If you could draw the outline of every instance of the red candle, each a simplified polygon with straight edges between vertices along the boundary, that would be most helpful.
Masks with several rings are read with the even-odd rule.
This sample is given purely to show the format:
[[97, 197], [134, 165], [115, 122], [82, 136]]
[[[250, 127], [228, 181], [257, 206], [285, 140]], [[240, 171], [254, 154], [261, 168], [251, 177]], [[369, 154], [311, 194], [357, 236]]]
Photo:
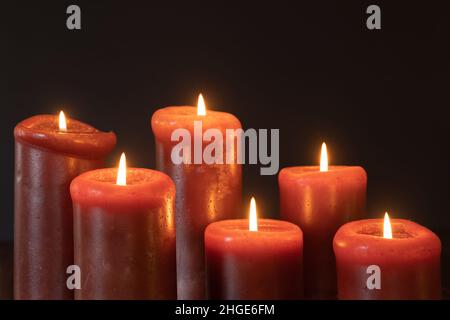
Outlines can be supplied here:
[[207, 270], [207, 278], [208, 298], [213, 299], [240, 300], [275, 299], [301, 299], [303, 295], [302, 264], [303, 240], [302, 232], [298, 226], [285, 221], [266, 219], [257, 220], [254, 199], [252, 201], [250, 219], [228, 220], [214, 222], [207, 227], [205, 233], [205, 243]]
[[305, 296], [310, 299], [336, 298], [336, 280], [335, 261], [333, 251], [333, 237], [340, 226], [347, 222], [361, 217], [365, 213], [366, 190], [367, 177], [363, 168], [355, 166], [328, 166], [328, 158], [325, 143], [322, 147], [321, 166], [292, 167], [282, 169], [279, 175], [280, 201], [280, 210], [281, 218], [296, 224], [301, 228], [304, 234], [305, 244], [304, 250]]
[[[198, 107], [169, 107], [161, 109], [155, 112], [152, 118], [152, 128], [156, 138], [157, 168], [166, 173], [174, 180], [177, 192], [175, 205], [176, 223], [178, 299], [205, 299], [205, 291], [204, 232], [207, 225], [214, 221], [235, 218], [240, 211], [242, 198], [242, 184], [241, 165], [236, 162], [236, 149], [232, 150], [233, 163], [227, 164], [224, 158], [221, 164], [198, 163], [200, 159], [196, 159], [195, 152], [199, 150], [201, 156], [205, 150], [207, 145], [202, 138], [202, 132], [196, 130], [195, 122], [201, 124], [203, 131], [210, 129], [217, 129], [225, 137], [227, 129], [235, 129], [242, 128], [238, 118], [228, 113], [205, 110], [203, 99], [200, 94]], [[188, 153], [182, 155], [193, 160], [176, 164], [171, 159], [172, 149], [180, 142], [172, 140], [172, 135], [175, 129], [185, 128], [193, 140], [200, 138], [200, 144], [191, 141], [187, 142]], [[226, 151], [225, 138], [222, 147]]]
[[81, 268], [81, 290], [76, 290], [75, 299], [176, 299], [175, 225], [173, 208], [175, 193], [174, 184], [168, 176], [158, 171], [139, 168], [125, 168], [125, 158], [122, 154], [120, 169], [101, 169], [87, 172], [77, 177], [71, 184], [71, 192], [74, 208], [75, 263]]
[[104, 158], [115, 146], [116, 139], [113, 133], [101, 132], [86, 124], [72, 119], [66, 119], [61, 111], [59, 122], [57, 116], [49, 115], [34, 116], [19, 123], [14, 129], [15, 143], [15, 202], [14, 245], [14, 299], [73, 299], [73, 292], [66, 287], [67, 267], [73, 264], [73, 228], [72, 205], [69, 190], [69, 185], [73, 178], [85, 171], [102, 167]]
[[400, 219], [392, 219], [392, 229], [386, 212], [384, 229], [382, 219], [370, 219], [351, 222], [346, 224], [339, 229], [334, 239], [334, 249], [336, 257], [338, 281], [338, 299], [441, 299], [440, 265], [441, 244], [439, 238], [430, 230], [411, 221]]

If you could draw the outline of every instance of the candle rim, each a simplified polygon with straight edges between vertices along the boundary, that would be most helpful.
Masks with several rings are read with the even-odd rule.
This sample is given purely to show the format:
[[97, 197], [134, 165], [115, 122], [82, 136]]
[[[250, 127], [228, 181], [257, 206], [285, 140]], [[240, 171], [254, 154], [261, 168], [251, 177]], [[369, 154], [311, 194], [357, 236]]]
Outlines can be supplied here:
[[[69, 130], [65, 131], [59, 130], [59, 115], [36, 115], [28, 118], [18, 123], [14, 129], [14, 136], [16, 140], [47, 150], [86, 159], [101, 159], [111, 152], [116, 143], [116, 135], [112, 132], [107, 132], [101, 131], [86, 123], [70, 118], [70, 125]], [[36, 124], [47, 123], [51, 125], [52, 130], [44, 130]], [[80, 132], [72, 129], [78, 126], [84, 127], [88, 130]]]
[[[159, 206], [164, 203], [169, 204], [174, 200], [175, 190], [175, 186], [171, 178], [163, 172], [145, 168], [127, 168], [127, 175], [132, 178], [127, 181], [127, 186], [117, 185], [116, 182], [117, 168], [102, 168], [83, 173], [77, 177], [71, 182], [70, 191], [73, 201], [81, 204], [93, 206], [101, 206], [108, 202], [110, 206], [114, 205], [121, 209], [125, 206], [135, 207], [145, 203], [150, 207]], [[145, 174], [148, 179], [139, 183], [133, 183], [133, 175], [138, 172]], [[108, 176], [108, 181], [99, 181], [97, 177], [103, 174]]]
[[108, 168], [102, 168], [89, 171], [81, 174], [85, 179], [95, 183], [98, 183], [110, 185], [116, 185], [120, 187], [129, 187], [146, 184], [150, 184], [157, 180], [160, 172], [152, 169], [137, 167], [126, 167], [127, 179], [127, 185], [117, 185], [117, 175], [118, 167], [110, 167]]
[[225, 111], [221, 111], [208, 109], [207, 115], [197, 115], [197, 106], [191, 106], [182, 105], [178, 106], [168, 106], [157, 109], [153, 114], [151, 120], [152, 124], [164, 124], [173, 126], [179, 121], [183, 121], [183, 123], [187, 121], [192, 121], [196, 120], [201, 121], [205, 124], [216, 124], [219, 126], [225, 124], [232, 124], [230, 129], [236, 128], [240, 128], [241, 124], [239, 120], [236, 116], [231, 113]]
[[[393, 240], [418, 239], [422, 236], [421, 228], [426, 228], [412, 221], [407, 219], [397, 218], [390, 218], [391, 225], [392, 229], [393, 238], [383, 238], [384, 217], [382, 218], [375, 218], [358, 220], [352, 222], [358, 222], [357, 229], [353, 228], [351, 232], [352, 233], [357, 236], [371, 238], [380, 239], [388, 241]], [[376, 234], [374, 234], [366, 229], [376, 229]], [[412, 226], [418, 230], [413, 231], [409, 230]], [[403, 236], [399, 236], [399, 234], [403, 234]]]
[[199, 119], [204, 119], [209, 116], [211, 116], [207, 113], [211, 112], [212, 115], [217, 114], [223, 114], [223, 113], [227, 114], [227, 112], [223, 111], [214, 110], [208, 109], [208, 112], [204, 115], [198, 115], [197, 112], [197, 106], [183, 105], [173, 105], [169, 106], [163, 107], [157, 109], [156, 113], [158, 111], [160, 112], [162, 116], [167, 115], [172, 115], [174, 114], [178, 116], [185, 117], [194, 117]]
[[[394, 237], [390, 239], [383, 237], [383, 230], [384, 218], [374, 218], [372, 219], [363, 219], [349, 222], [340, 227], [336, 233], [335, 240], [341, 238], [351, 238], [358, 239], [361, 245], [371, 242], [376, 242], [383, 241], [381, 242], [414, 243], [422, 241], [422, 239], [435, 237], [439, 239], [433, 231], [411, 220], [398, 218], [391, 218], [391, 222]], [[362, 225], [376, 225], [380, 231], [380, 235], [376, 235], [363, 233], [360, 232]], [[413, 236], [409, 237], [395, 237], [395, 233], [394, 231], [400, 224], [404, 226], [405, 232]]]
[[441, 250], [441, 243], [439, 237], [431, 230], [421, 225], [410, 220], [397, 218], [390, 220], [395, 223], [399, 222], [405, 224], [411, 233], [412, 229], [417, 236], [408, 238], [396, 238], [388, 239], [381, 236], [366, 235], [357, 233], [360, 229], [361, 225], [369, 223], [377, 223], [381, 226], [384, 219], [381, 218], [377, 219], [366, 219], [353, 221], [345, 224], [339, 228], [334, 237], [333, 244], [334, 251], [336, 255], [357, 257], [362, 260], [366, 260], [377, 257], [384, 257], [383, 260], [392, 257], [396, 259], [400, 256], [407, 256], [411, 259], [421, 259], [425, 256], [435, 256], [440, 254]]
[[[221, 236], [229, 234], [234, 236], [239, 235], [245, 236], [250, 235], [254, 235], [255, 237], [262, 236], [275, 236], [281, 234], [296, 234], [301, 233], [302, 235], [302, 230], [296, 225], [290, 222], [282, 220], [262, 218], [258, 218], [258, 231], [250, 231], [248, 227], [249, 219], [230, 219], [222, 220], [211, 223], [208, 227], [211, 231], [213, 228], [215, 233], [219, 236]], [[268, 228], [272, 228], [269, 231]]]
[[[392, 238], [384, 238], [384, 220], [381, 221], [381, 225], [379, 221], [375, 221], [371, 224], [363, 225], [360, 229], [356, 231], [357, 234], [378, 237], [380, 237], [391, 240], [392, 239], [404, 239], [417, 237], [417, 234], [413, 232], [409, 232], [407, 229], [406, 224], [398, 221], [399, 219], [390, 218], [392, 233]], [[373, 220], [378, 220], [377, 218]]]
[[[169, 106], [156, 110], [151, 117], [151, 128], [156, 138], [163, 141], [171, 141], [171, 137], [173, 130], [180, 128], [186, 129], [192, 133], [194, 130], [194, 122], [197, 121], [201, 122], [203, 131], [212, 128], [220, 130], [224, 134], [226, 133], [226, 129], [238, 129], [242, 128], [241, 122], [239, 120], [235, 115], [227, 112], [210, 110], [203, 116], [197, 115], [197, 107], [189, 106]], [[187, 109], [190, 113], [184, 113]]]
[[320, 171], [320, 165], [308, 165], [304, 166], [293, 166], [282, 168], [279, 173], [283, 172], [284, 175], [299, 176], [313, 176], [317, 175], [320, 176], [330, 174], [343, 172], [353, 170], [357, 168], [364, 169], [360, 166], [346, 165], [329, 165], [327, 171]]
[[36, 132], [47, 134], [55, 133], [68, 134], [84, 134], [101, 133], [103, 132], [90, 125], [82, 121], [65, 116], [67, 126], [67, 130], [61, 130], [59, 126], [59, 118], [60, 116], [59, 113], [55, 115], [49, 114], [36, 115], [28, 118], [24, 120], [17, 124], [17, 126], [22, 128], [25, 130], [30, 130]]

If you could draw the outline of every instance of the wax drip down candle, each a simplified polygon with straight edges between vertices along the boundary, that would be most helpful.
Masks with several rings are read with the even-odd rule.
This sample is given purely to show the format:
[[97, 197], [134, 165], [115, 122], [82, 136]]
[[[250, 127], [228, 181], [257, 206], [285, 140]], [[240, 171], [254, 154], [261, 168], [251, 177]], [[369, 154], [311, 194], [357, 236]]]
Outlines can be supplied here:
[[280, 212], [281, 218], [296, 224], [303, 230], [305, 243], [304, 252], [305, 286], [305, 297], [313, 299], [331, 299], [336, 297], [336, 280], [335, 261], [333, 251], [333, 237], [340, 226], [349, 221], [360, 218], [365, 214], [366, 191], [367, 177], [364, 169], [357, 166], [328, 166], [328, 155], [325, 142], [322, 146], [320, 166], [308, 166], [284, 168], [279, 172]]
[[268, 219], [257, 219], [256, 204], [252, 197], [250, 208], [250, 219], [226, 220], [211, 223], [205, 230], [205, 243], [207, 278], [207, 288], [208, 298], [225, 300], [280, 299], [301, 299], [303, 295], [303, 273], [302, 266], [303, 238], [301, 229], [294, 224], [284, 221]]
[[75, 292], [75, 299], [117, 300], [134, 299], [176, 299], [176, 269], [174, 204], [175, 188], [171, 179], [162, 172], [140, 168], [126, 168], [125, 156], [123, 153], [118, 169], [112, 168], [89, 171], [75, 178], [71, 185], [71, 191], [74, 207], [75, 262], [81, 269], [81, 288]]
[[15, 145], [15, 197], [14, 220], [14, 299], [73, 299], [73, 292], [66, 287], [67, 268], [73, 264], [73, 225], [72, 204], [69, 191], [69, 186], [73, 178], [86, 171], [102, 167], [105, 158], [115, 146], [116, 140], [114, 133], [102, 132], [84, 123], [66, 117], [61, 111], [59, 117], [54, 115], [40, 115], [29, 118], [19, 123], [14, 129]]
[[346, 224], [339, 229], [334, 238], [334, 251], [336, 257], [339, 299], [365, 299], [376, 300], [399, 299], [403, 300], [432, 299], [441, 299], [440, 264], [441, 244], [439, 238], [430, 230], [411, 221], [400, 219], [389, 219], [387, 212], [384, 219], [370, 219], [354, 221]]
[[[175, 203], [176, 223], [178, 294], [178, 299], [205, 299], [205, 277], [204, 232], [207, 225], [212, 222], [225, 219], [236, 218], [241, 209], [242, 197], [242, 173], [241, 165], [237, 163], [236, 149], [228, 150], [222, 159], [221, 163], [202, 163], [202, 156], [207, 149], [202, 131], [207, 132], [213, 130], [219, 131], [223, 136], [228, 138], [226, 130], [242, 128], [239, 120], [234, 116], [228, 113], [207, 110], [202, 96], [200, 94], [197, 107], [182, 106], [178, 107], [167, 107], [156, 111], [152, 117], [151, 124], [156, 139], [157, 169], [163, 171], [173, 179], [177, 190]], [[180, 129], [195, 141], [184, 141], [183, 162], [173, 162], [172, 153], [176, 145], [180, 144], [179, 137], [175, 135]], [[216, 141], [223, 150], [227, 149], [224, 138], [223, 143]], [[231, 162], [227, 161], [229, 157], [233, 158]]]

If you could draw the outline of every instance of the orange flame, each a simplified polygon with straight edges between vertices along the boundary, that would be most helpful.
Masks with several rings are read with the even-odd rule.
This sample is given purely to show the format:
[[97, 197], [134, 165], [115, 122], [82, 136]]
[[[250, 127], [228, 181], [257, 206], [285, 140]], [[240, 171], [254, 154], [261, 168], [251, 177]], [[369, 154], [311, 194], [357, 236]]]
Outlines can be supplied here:
[[257, 213], [256, 204], [254, 197], [252, 197], [250, 203], [249, 222], [249, 231], [258, 231]]
[[384, 238], [391, 239], [393, 238], [392, 233], [392, 229], [390, 219], [388, 214], [386, 211], [384, 218], [383, 236]]
[[116, 183], [118, 185], [125, 186], [127, 185], [126, 178], [127, 169], [126, 164], [126, 158], [125, 153], [122, 153], [119, 164]]
[[67, 131], [67, 124], [65, 115], [63, 111], [60, 111], [59, 116], [59, 130], [63, 131]]
[[206, 107], [205, 102], [203, 98], [202, 94], [199, 94], [197, 106], [197, 115], [201, 116], [205, 116], [206, 114]]
[[320, 170], [321, 172], [328, 171], [328, 160], [327, 147], [324, 141], [322, 144], [321, 151], [320, 168]]

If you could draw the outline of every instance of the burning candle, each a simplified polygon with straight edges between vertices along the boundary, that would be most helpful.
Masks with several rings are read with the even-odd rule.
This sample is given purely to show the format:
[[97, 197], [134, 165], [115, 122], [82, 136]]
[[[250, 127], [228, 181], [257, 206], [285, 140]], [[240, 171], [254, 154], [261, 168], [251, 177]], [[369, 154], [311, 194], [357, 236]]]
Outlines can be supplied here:
[[66, 287], [67, 268], [73, 264], [73, 229], [72, 206], [69, 190], [69, 185], [73, 178], [83, 172], [102, 167], [104, 158], [114, 148], [116, 140], [115, 134], [102, 132], [84, 123], [71, 119], [67, 119], [62, 111], [59, 116], [49, 115], [34, 116], [19, 123], [14, 129], [15, 143], [15, 210], [14, 239], [14, 299], [73, 299], [73, 292]]
[[320, 166], [291, 167], [282, 169], [279, 174], [280, 202], [280, 210], [281, 218], [296, 224], [303, 230], [305, 242], [304, 254], [305, 286], [305, 297], [310, 298], [334, 298], [336, 294], [336, 280], [335, 261], [333, 251], [333, 238], [340, 225], [360, 217], [365, 213], [366, 189], [367, 177], [363, 168], [355, 166], [329, 166], [327, 149], [324, 142], [322, 148]]
[[242, 300], [255, 299], [301, 299], [303, 295], [302, 264], [303, 240], [302, 232], [299, 227], [289, 222], [269, 219], [257, 219], [256, 204], [252, 197], [249, 219], [229, 220], [214, 222], [207, 227], [205, 233], [205, 243], [207, 270], [207, 279], [208, 297], [212, 299]]
[[384, 219], [370, 219], [351, 222], [346, 224], [339, 229], [334, 238], [334, 249], [336, 257], [338, 282], [338, 299], [440, 299], [441, 295], [440, 272], [440, 264], [441, 244], [439, 238], [430, 230], [411, 221], [400, 219], [392, 219], [391, 223], [387, 212]]
[[[226, 129], [237, 129], [242, 127], [239, 121], [235, 116], [228, 113], [207, 110], [202, 96], [200, 94], [197, 107], [169, 107], [157, 110], [153, 115], [151, 122], [156, 139], [157, 163], [157, 168], [166, 173], [174, 180], [177, 192], [175, 205], [176, 221], [178, 299], [205, 299], [205, 277], [204, 234], [206, 226], [212, 222], [225, 219], [235, 218], [240, 211], [242, 198], [242, 182], [241, 165], [237, 163], [236, 149], [228, 150], [222, 158], [222, 163], [205, 163], [203, 156], [207, 149], [203, 131], [207, 132], [216, 129], [223, 137], [227, 136]], [[172, 151], [179, 142], [175, 135], [179, 128], [194, 140], [184, 141], [183, 163], [174, 162], [172, 158]], [[214, 142], [226, 151], [226, 139]], [[228, 156], [232, 159], [232, 164], [227, 160]]]
[[122, 155], [118, 169], [112, 168], [89, 171], [75, 178], [71, 185], [71, 192], [74, 208], [75, 263], [81, 268], [81, 289], [76, 290], [75, 299], [176, 299], [176, 279], [174, 207], [175, 188], [171, 179], [163, 173], [143, 168], [126, 168], [125, 155]]

